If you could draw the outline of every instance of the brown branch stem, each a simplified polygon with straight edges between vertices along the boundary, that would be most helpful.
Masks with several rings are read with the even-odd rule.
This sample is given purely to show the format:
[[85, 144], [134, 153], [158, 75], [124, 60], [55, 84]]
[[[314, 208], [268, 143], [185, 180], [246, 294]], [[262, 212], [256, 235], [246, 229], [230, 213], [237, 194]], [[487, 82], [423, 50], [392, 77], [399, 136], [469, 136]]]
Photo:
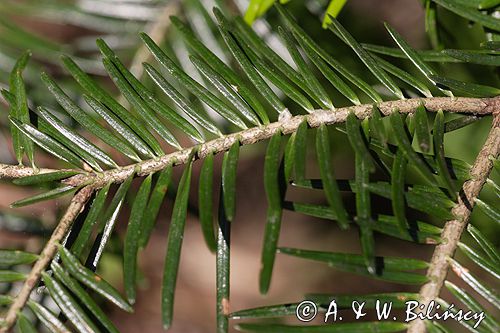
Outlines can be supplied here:
[[[469, 221], [475, 201], [489, 176], [493, 166], [493, 162], [491, 157], [498, 158], [500, 147], [500, 109], [497, 103], [497, 108], [494, 112], [493, 123], [489, 134], [470, 171], [471, 178], [463, 184], [457, 204], [453, 209], [454, 220], [446, 222], [441, 235], [442, 242], [435, 248], [427, 274], [429, 281], [420, 289], [419, 298], [420, 303], [427, 305], [432, 301], [438, 298], [449, 269], [449, 258], [453, 257], [458, 245], [460, 239]], [[425, 322], [421, 320], [416, 320], [411, 323], [407, 333], [421, 333], [426, 331]]]

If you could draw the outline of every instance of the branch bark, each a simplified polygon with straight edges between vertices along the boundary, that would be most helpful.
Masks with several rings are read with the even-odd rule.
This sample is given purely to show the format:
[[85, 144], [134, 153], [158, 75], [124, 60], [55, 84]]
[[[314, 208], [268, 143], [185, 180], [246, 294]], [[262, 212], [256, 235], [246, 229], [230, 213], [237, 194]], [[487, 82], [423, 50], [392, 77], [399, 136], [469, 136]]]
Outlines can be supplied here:
[[[494, 111], [493, 123], [489, 134], [470, 171], [471, 178], [465, 182], [461, 190], [457, 205], [451, 210], [456, 219], [446, 222], [441, 235], [442, 242], [435, 248], [427, 274], [429, 282], [422, 286], [419, 295], [419, 300], [421, 304], [428, 305], [430, 301], [435, 300], [438, 298], [449, 269], [449, 258], [453, 257], [461, 237], [470, 219], [471, 214], [475, 204], [475, 200], [479, 195], [493, 167], [493, 162], [491, 158], [498, 158], [500, 147], [500, 103]], [[426, 331], [425, 322], [421, 320], [416, 320], [411, 323], [407, 333], [421, 333]]]
[[79, 191], [73, 198], [70, 204], [41, 253], [39, 258], [35, 263], [25, 281], [19, 293], [15, 298], [7, 313], [2, 326], [0, 329], [0, 333], [6, 333], [15, 324], [17, 317], [17, 313], [21, 311], [28, 301], [32, 291], [37, 285], [40, 279], [42, 273], [50, 263], [57, 252], [57, 245], [65, 236], [69, 230], [73, 222], [83, 209], [95, 188], [88, 186]]

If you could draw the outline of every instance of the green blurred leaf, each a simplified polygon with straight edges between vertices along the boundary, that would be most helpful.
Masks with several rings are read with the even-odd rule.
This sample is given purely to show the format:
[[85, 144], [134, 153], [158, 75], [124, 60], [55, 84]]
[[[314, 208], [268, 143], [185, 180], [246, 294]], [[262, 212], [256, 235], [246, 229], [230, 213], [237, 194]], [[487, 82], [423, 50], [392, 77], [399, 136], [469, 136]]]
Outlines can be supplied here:
[[111, 168], [118, 168], [118, 166], [108, 154], [103, 151], [98, 147], [71, 128], [65, 124], [43, 107], [37, 107], [37, 113], [41, 119], [45, 120], [52, 128], [60, 134], [61, 142], [67, 147], [68, 147], [88, 163], [94, 170], [102, 171], [102, 169], [97, 162], [98, 161]]
[[322, 25], [324, 29], [328, 28], [328, 25], [332, 23], [331, 22], [330, 16], [336, 18], [340, 12], [347, 2], [347, 0], [331, 0], [327, 8], [323, 21]]
[[328, 110], [335, 109], [328, 95], [314, 74], [310, 65], [306, 63], [297, 46], [295, 41], [289, 31], [278, 26], [278, 31], [281, 38], [284, 42], [288, 51], [297, 67], [303, 81], [302, 85], [307, 86], [313, 94], [309, 95], [323, 108]]
[[330, 140], [328, 132], [328, 128], [326, 125], [322, 125], [317, 129], [316, 144], [316, 148], [317, 156], [320, 172], [324, 187], [325, 194], [328, 202], [337, 219], [340, 226], [344, 229], [348, 228], [349, 220], [348, 214], [345, 209], [335, 177], [333, 164], [331, 160], [332, 155], [331, 150]]
[[109, 182], [106, 186], [99, 190], [93, 201], [90, 205], [90, 209], [85, 219], [76, 239], [71, 248], [71, 250], [78, 258], [82, 253], [86, 244], [89, 240], [91, 235], [93, 226], [98, 223], [99, 217], [102, 211], [110, 188]]
[[23, 186], [27, 185], [31, 185], [56, 181], [70, 177], [79, 173], [78, 171], [66, 170], [62, 170], [60, 171], [50, 172], [46, 173], [42, 173], [24, 177], [13, 180], [14, 184]]
[[434, 125], [433, 135], [434, 149], [436, 162], [438, 173], [444, 186], [448, 189], [448, 192], [451, 198], [455, 201], [457, 196], [457, 192], [454, 181], [452, 179], [447, 166], [445, 157], [444, 146], [444, 115], [442, 110], [439, 110], [436, 115]]
[[500, 66], [500, 57], [498, 54], [494, 55], [486, 54], [483, 50], [479, 51], [475, 50], [470, 51], [468, 50], [463, 50], [447, 49], [442, 51], [445, 54], [449, 56], [460, 60], [464, 62], [483, 65], [492, 66], [496, 67]]
[[422, 260], [388, 257], [376, 257], [376, 271], [373, 273], [369, 272], [366, 266], [365, 258], [361, 255], [344, 253], [337, 253], [314, 251], [300, 249], [284, 248], [279, 248], [278, 253], [285, 254], [301, 258], [327, 263], [329, 267], [335, 268], [342, 271], [371, 277], [377, 279], [404, 284], [424, 284], [428, 279], [423, 275], [415, 273], [409, 273], [404, 271], [408, 271], [427, 268], [428, 264]]
[[[31, 51], [25, 51], [19, 58], [11, 71], [9, 79], [10, 91], [13, 96], [13, 100], [10, 102], [11, 106], [10, 116], [18, 120], [24, 124], [30, 124], [30, 119], [25, 85], [22, 74], [28, 63], [31, 56]], [[17, 128], [13, 127], [11, 129], [13, 143], [16, 157], [18, 161], [21, 165], [24, 152], [25, 152], [30, 162], [34, 167], [34, 149], [33, 142], [28, 138], [21, 134]]]
[[70, 332], [62, 322], [58, 319], [56, 315], [46, 308], [33, 301], [28, 301], [27, 303], [29, 307], [40, 321], [44, 325], [52, 332], [57, 333], [65, 333]]
[[439, 34], [438, 22], [437, 15], [437, 5], [430, 0], [425, 0], [425, 29], [432, 45], [433, 49], [442, 49], [443, 47]]
[[452, 259], [450, 259], [452, 269], [458, 277], [468, 284], [471, 288], [482, 296], [492, 304], [498, 309], [500, 309], [500, 298], [496, 291], [492, 288], [485, 285], [472, 275], [469, 270], [465, 268], [456, 261]]
[[0, 249], [0, 267], [7, 267], [17, 265], [30, 264], [38, 259], [38, 255], [30, 253], [17, 250], [6, 250]]
[[17, 128], [26, 135], [38, 145], [49, 153], [60, 159], [65, 161], [79, 168], [83, 167], [82, 166], [82, 162], [80, 158], [60, 143], [55, 140], [46, 134], [41, 132], [37, 129], [31, 125], [27, 124], [22, 124], [17, 120], [13, 118], [9, 118], [13, 126]]
[[[63, 55], [62, 60], [64, 65], [73, 77], [88, 94], [96, 100], [108, 107], [111, 112], [133, 130], [137, 137], [123, 131], [124, 138], [131, 137], [126, 140], [133, 140], [135, 146], [140, 146], [140, 152], [146, 156], [153, 157], [154, 155], [153, 150], [157, 155], [162, 153], [161, 147], [154, 137], [139, 120], [122, 106], [105, 90], [97, 84], [69, 57]], [[133, 159], [139, 159], [131, 149], [118, 144], [109, 144]], [[143, 140], [149, 147], [144, 146]], [[94, 105], [99, 106], [95, 102]], [[114, 125], [113, 128], [118, 129]], [[89, 104], [92, 108], [93, 105]]]
[[58, 282], [46, 273], [42, 273], [42, 279], [50, 293], [52, 298], [72, 324], [74, 325], [79, 332], [84, 333], [99, 332], [99, 330], [68, 291]]
[[22, 313], [18, 313], [17, 318], [17, 326], [20, 333], [37, 333], [36, 329], [26, 316]]
[[[252, 91], [247, 83], [243, 80], [228, 66], [222, 61], [199, 40], [198, 40], [190, 29], [176, 17], [172, 17], [171, 21], [182, 35], [187, 44], [195, 51], [197, 55], [203, 59], [215, 70], [223, 76], [232, 86], [237, 87], [237, 91], [250, 105], [265, 125], [270, 122], [263, 106], [258, 99], [256, 94]], [[241, 51], [228, 30], [228, 23], [219, 9], [215, 8], [214, 13], [219, 22], [219, 30], [229, 49], [242, 68], [247, 74], [253, 84], [260, 84], [258, 85], [266, 90], [266, 83], [261, 81], [256, 77], [253, 69], [245, 56]], [[274, 102], [281, 103], [279, 100], [273, 100]], [[263, 93], [261, 89], [256, 90]]]
[[214, 192], [213, 180], [214, 162], [214, 154], [210, 153], [205, 158], [202, 165], [200, 173], [199, 188], [198, 194], [199, 200], [199, 218], [205, 241], [209, 249], [213, 252], [216, 250], [216, 244], [214, 226], [213, 198]]
[[490, 260], [486, 258], [485, 259], [483, 254], [476, 251], [470, 247], [462, 243], [459, 243], [458, 246], [463, 253], [472, 261], [492, 275], [499, 280], [500, 276], [500, 269], [498, 265]]
[[69, 274], [57, 263], [53, 261], [51, 267], [54, 273], [56, 278], [66, 286], [77, 298], [95, 317], [109, 332], [114, 333], [119, 333], [118, 329], [114, 325], [108, 317], [82, 286], [75, 280], [71, 278]]
[[439, 86], [447, 88], [460, 94], [465, 96], [478, 97], [492, 97], [496, 96], [500, 94], [500, 89], [488, 86], [472, 83], [465, 82], [439, 76], [431, 75], [430, 78]]
[[172, 321], [174, 302], [174, 295], [178, 271], [185, 224], [187, 215], [187, 208], [188, 204], [192, 169], [192, 156], [184, 171], [179, 184], [176, 198], [173, 207], [171, 223], [169, 228], [163, 278], [162, 285], [162, 300], [161, 304], [163, 325], [164, 329], [168, 329], [171, 325]]
[[172, 168], [171, 164], [163, 170], [158, 173], [158, 177], [155, 184], [148, 202], [147, 209], [144, 214], [142, 218], [142, 229], [140, 237], [139, 244], [140, 248], [145, 248], [148, 242], [154, 227], [155, 222], [156, 220], [165, 196], [167, 192], [167, 189], [171, 182]]
[[26, 276], [23, 274], [18, 272], [6, 270], [0, 270], [0, 283], [8, 283], [25, 280]]
[[125, 291], [129, 303], [134, 305], [136, 298], [136, 294], [135, 289], [136, 285], [137, 265], [137, 258], [139, 247], [139, 241], [141, 237], [143, 217], [148, 207], [148, 200], [151, 189], [152, 175], [151, 173], [142, 183], [133, 202], [124, 242], [123, 255], [123, 268]]
[[81, 262], [67, 249], [63, 247], [59, 247], [59, 252], [64, 266], [72, 276], [86, 286], [91, 289], [122, 309], [128, 312], [132, 312], [133, 310], [131, 306], [126, 302], [116, 289], [115, 289], [101, 277], [79, 263]]
[[379, 65], [376, 61], [355, 39], [336, 19], [330, 16], [331, 20], [331, 24], [329, 25], [329, 29], [333, 32], [348, 45], [350, 46], [360, 59], [378, 80], [390, 91], [397, 97], [400, 99], [404, 99], [404, 96], [398, 86]]
[[68, 194], [76, 191], [81, 187], [66, 186], [62, 186], [52, 190], [30, 197], [13, 202], [10, 206], [14, 208], [22, 207], [43, 201], [51, 200]]
[[268, 204], [265, 230], [264, 232], [263, 247], [261, 259], [261, 266], [259, 283], [259, 287], [261, 294], [266, 294], [269, 289], [276, 253], [281, 228], [282, 210], [282, 205], [284, 194], [284, 181], [280, 166], [280, 150], [282, 138], [280, 131], [272, 136], [267, 148], [264, 166], [264, 186]]
[[405, 183], [407, 161], [401, 149], [397, 150], [393, 164], [391, 178], [391, 191], [392, 207], [394, 215], [401, 229], [402, 230], [406, 230], [408, 225], [406, 217]]
[[222, 167], [222, 192], [224, 204], [225, 211], [225, 215], [228, 221], [233, 221], [235, 213], [236, 205], [236, 194], [237, 166], [239, 157], [240, 143], [237, 139], [232, 145], [230, 149], [224, 155]]
[[439, 5], [454, 13], [467, 19], [479, 23], [485, 27], [496, 31], [500, 31], [500, 21], [496, 18], [489, 15], [484, 15], [481, 11], [471, 9], [461, 5], [451, 0], [432, 0]]
[[12, 304], [13, 300], [14, 299], [10, 296], [4, 295], [0, 295], [0, 306], [7, 306]]

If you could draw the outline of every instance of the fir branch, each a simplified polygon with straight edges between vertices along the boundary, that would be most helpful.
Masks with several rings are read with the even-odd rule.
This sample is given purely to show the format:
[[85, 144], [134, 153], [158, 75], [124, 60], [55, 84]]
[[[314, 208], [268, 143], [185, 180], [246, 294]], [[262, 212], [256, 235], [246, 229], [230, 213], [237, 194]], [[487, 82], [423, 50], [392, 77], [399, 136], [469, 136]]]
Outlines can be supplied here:
[[[147, 160], [120, 168], [110, 170], [97, 174], [84, 174], [74, 176], [65, 181], [65, 185], [79, 186], [85, 183], [91, 184], [96, 188], [100, 188], [109, 182], [120, 183], [127, 179], [136, 169], [138, 176], [145, 176], [163, 169], [169, 165], [185, 164], [193, 150], [197, 150], [196, 158], [203, 158], [211, 153], [217, 154], [228, 150], [235, 141], [239, 139], [242, 145], [253, 144], [268, 139], [279, 130], [284, 134], [290, 134], [296, 131], [301, 122], [306, 118], [310, 128], [316, 128], [323, 124], [327, 125], [345, 122], [349, 113], [353, 110], [359, 119], [370, 117], [372, 113], [373, 105], [369, 104], [340, 108], [333, 110], [317, 110], [307, 115], [296, 116], [266, 125], [255, 127], [206, 142], [197, 146], [188, 148], [165, 155], [159, 158]], [[493, 114], [500, 104], [500, 97], [490, 98], [460, 98], [434, 97], [432, 98], [419, 98], [382, 102], [376, 105], [384, 115], [389, 115], [393, 110], [397, 110], [401, 113], [413, 113], [423, 103], [428, 111], [433, 112], [444, 110], [448, 112], [481, 115]], [[31, 175], [34, 171], [27, 167], [4, 165], [0, 164], [0, 178], [19, 178]]]
[[[455, 219], [447, 222], [441, 234], [442, 243], [436, 246], [431, 261], [427, 274], [429, 282], [422, 286], [419, 295], [419, 299], [422, 304], [428, 305], [430, 301], [436, 300], [439, 296], [442, 287], [449, 269], [449, 258], [452, 258], [456, 250], [461, 237], [469, 221], [475, 202], [488, 178], [493, 166], [493, 159], [497, 159], [500, 152], [500, 106], [498, 97], [493, 105], [496, 109], [492, 109], [494, 116], [492, 126], [489, 134], [470, 171], [471, 179], [465, 182], [460, 192], [457, 205], [452, 210]], [[420, 320], [414, 320], [409, 328], [408, 333], [420, 333], [425, 332], [425, 322]]]
[[[372, 116], [373, 105], [366, 104], [357, 106], [341, 108], [334, 110], [318, 110], [308, 115], [291, 117], [270, 124], [241, 131], [154, 159], [96, 174], [82, 174], [74, 176], [64, 181], [67, 185], [78, 186], [89, 184], [76, 194], [67, 210], [31, 271], [19, 294], [10, 308], [5, 319], [4, 327], [0, 328], [0, 333], [4, 333], [15, 323], [17, 312], [23, 309], [32, 291], [36, 286], [43, 271], [54, 257], [57, 251], [56, 245], [63, 239], [76, 217], [84, 207], [92, 192], [110, 182], [121, 183], [135, 172], [139, 176], [144, 176], [163, 169], [171, 165], [187, 164], [194, 152], [196, 158], [202, 158], [211, 153], [215, 154], [227, 151], [238, 139], [242, 145], [253, 144], [268, 139], [277, 133], [288, 134], [294, 133], [305, 118], [311, 128], [344, 122], [352, 110], [358, 118], [363, 119]], [[469, 217], [473, 203], [486, 179], [492, 164], [489, 155], [498, 156], [500, 134], [498, 113], [499, 97], [485, 99], [436, 97], [432, 98], [399, 100], [379, 103], [377, 107], [386, 116], [396, 110], [401, 113], [413, 113], [423, 103], [428, 111], [436, 112], [442, 109], [451, 112], [481, 115], [495, 114], [493, 129], [471, 172], [472, 179], [464, 184], [463, 192], [468, 200], [461, 200], [454, 210], [457, 220], [448, 222], [443, 232], [443, 237], [455, 240], [436, 247], [439, 263], [430, 266], [438, 271], [429, 273], [446, 276], [447, 259], [454, 251], [460, 235]], [[33, 174], [36, 171], [28, 167], [4, 165], [0, 164], [0, 178], [18, 178]], [[432, 288], [424, 295], [433, 295], [441, 289], [442, 279], [440, 284]], [[40, 169], [40, 172], [58, 171], [49, 169]]]
[[[345, 122], [349, 114], [352, 110], [359, 119], [370, 118], [374, 105], [366, 104], [351, 107], [339, 108], [335, 110], [317, 110], [307, 115], [301, 115], [282, 120], [258, 127], [255, 127], [209, 141], [205, 143], [168, 154], [156, 159], [152, 159], [118, 169], [109, 170], [100, 174], [78, 175], [72, 177], [65, 181], [65, 185], [78, 186], [85, 183], [93, 184], [96, 188], [101, 188], [110, 182], [121, 183], [136, 171], [138, 176], [145, 176], [161, 170], [170, 165], [180, 165], [188, 162], [192, 153], [196, 151], [195, 158], [203, 158], [210, 154], [217, 154], [228, 150], [238, 139], [242, 145], [250, 145], [270, 138], [279, 131], [285, 135], [295, 132], [305, 118], [311, 128], [316, 128], [323, 124], [328, 125]], [[479, 115], [486, 115], [494, 110], [490, 107], [499, 103], [500, 97], [486, 99], [437, 97], [433, 98], [412, 99], [382, 102], [376, 105], [384, 115], [390, 115], [395, 109], [402, 113], [413, 113], [423, 103], [429, 112], [436, 112], [440, 110], [445, 110], [449, 112], [463, 113]]]

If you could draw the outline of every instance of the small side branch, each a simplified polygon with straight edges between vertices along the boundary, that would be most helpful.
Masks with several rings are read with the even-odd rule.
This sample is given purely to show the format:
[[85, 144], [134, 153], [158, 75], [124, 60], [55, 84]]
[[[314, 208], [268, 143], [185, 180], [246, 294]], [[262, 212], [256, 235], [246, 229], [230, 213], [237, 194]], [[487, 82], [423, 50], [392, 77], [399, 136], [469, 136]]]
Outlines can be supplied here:
[[0, 328], [0, 333], [6, 333], [15, 324], [17, 317], [17, 313], [21, 311], [28, 301], [32, 291], [37, 285], [40, 279], [42, 273], [50, 263], [57, 252], [57, 244], [65, 237], [73, 222], [83, 209], [86, 203], [94, 191], [92, 187], [88, 186], [79, 191], [73, 198], [65, 213], [59, 222], [52, 235], [43, 250], [24, 283], [21, 290], [15, 299], [8, 311], [4, 320], [4, 326]]
[[[494, 113], [493, 124], [486, 141], [477, 157], [475, 162], [470, 171], [471, 178], [465, 182], [460, 193], [458, 203], [452, 210], [455, 219], [447, 222], [446, 223], [441, 234], [442, 243], [436, 246], [427, 274], [429, 282], [421, 287], [419, 301], [423, 304], [428, 305], [430, 301], [437, 299], [439, 295], [449, 269], [449, 265], [448, 258], [453, 257], [461, 237], [469, 221], [475, 201], [489, 176], [493, 166], [492, 158], [498, 158], [500, 147], [500, 107]], [[420, 333], [425, 332], [425, 322], [420, 320], [414, 320], [409, 328], [408, 333]]]
[[4, 178], [8, 179], [12, 179], [21, 178], [34, 175], [34, 174], [38, 174], [49, 173], [59, 171], [64, 171], [59, 169], [55, 169], [41, 168], [37, 170], [33, 169], [33, 168], [21, 165], [12, 165], [4, 164], [0, 163], [0, 179]]

